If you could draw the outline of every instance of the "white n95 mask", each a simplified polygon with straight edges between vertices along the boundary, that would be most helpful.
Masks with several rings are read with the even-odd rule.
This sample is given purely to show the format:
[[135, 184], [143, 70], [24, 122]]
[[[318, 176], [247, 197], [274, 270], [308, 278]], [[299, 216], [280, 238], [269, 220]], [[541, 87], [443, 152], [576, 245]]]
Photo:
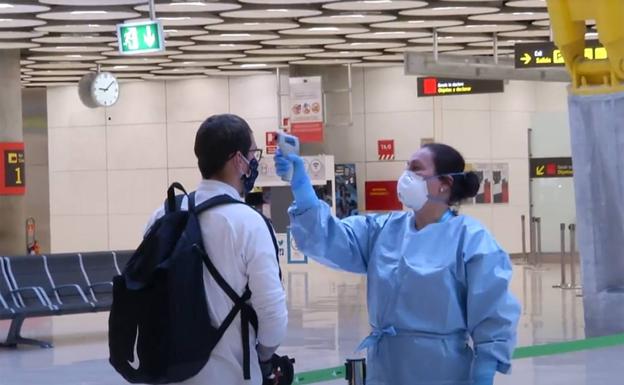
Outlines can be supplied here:
[[406, 206], [411, 209], [418, 211], [425, 205], [428, 200], [428, 195], [429, 195], [426, 181], [423, 177], [411, 171], [406, 170], [399, 179], [397, 186], [398, 199]]

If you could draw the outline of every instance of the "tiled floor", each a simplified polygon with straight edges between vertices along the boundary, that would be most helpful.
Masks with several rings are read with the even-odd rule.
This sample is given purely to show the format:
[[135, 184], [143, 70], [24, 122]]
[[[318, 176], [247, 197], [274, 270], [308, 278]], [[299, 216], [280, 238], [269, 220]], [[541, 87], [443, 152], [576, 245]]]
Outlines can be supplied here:
[[[341, 365], [346, 357], [358, 356], [352, 352], [361, 339], [369, 333], [365, 303], [365, 279], [359, 276], [335, 272], [314, 264], [304, 266], [290, 266], [285, 269], [284, 279], [290, 306], [290, 326], [288, 338], [281, 351], [297, 358], [297, 372]], [[83, 385], [111, 385], [124, 383], [107, 363], [108, 354], [106, 337], [107, 313], [26, 320], [24, 328], [25, 337], [52, 338], [55, 349], [23, 348], [16, 350], [0, 350], [0, 385], [44, 384]], [[543, 270], [534, 270], [517, 265], [511, 287], [523, 305], [523, 315], [519, 327], [519, 345], [524, 346], [584, 338], [582, 301], [574, 291], [563, 291], [551, 288], [559, 279], [558, 265], [547, 265]], [[514, 361], [513, 375], [496, 377], [496, 385], [624, 385], [624, 346], [613, 348], [548, 357]], [[8, 322], [0, 322], [0, 336], [4, 337], [8, 328]], [[345, 381], [333, 381], [326, 384], [345, 384]]]

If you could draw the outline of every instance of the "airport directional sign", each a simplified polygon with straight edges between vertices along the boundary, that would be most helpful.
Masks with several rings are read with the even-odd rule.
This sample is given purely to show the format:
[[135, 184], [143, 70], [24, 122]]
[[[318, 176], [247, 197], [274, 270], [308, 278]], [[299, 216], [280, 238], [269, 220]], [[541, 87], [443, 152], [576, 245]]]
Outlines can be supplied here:
[[[561, 52], [552, 42], [546, 42], [542, 43], [537, 43], [515, 44], [515, 68], [519, 69], [526, 68], [560, 67], [566, 65]], [[588, 41], [584, 52], [585, 58], [590, 60], [603, 59], [607, 59], [607, 52], [606, 48], [599, 45], [597, 41]]]
[[163, 51], [165, 49], [163, 27], [160, 21], [148, 21], [144, 22], [121, 24], [117, 25], [117, 34], [119, 46], [119, 53], [126, 55], [133, 55]]

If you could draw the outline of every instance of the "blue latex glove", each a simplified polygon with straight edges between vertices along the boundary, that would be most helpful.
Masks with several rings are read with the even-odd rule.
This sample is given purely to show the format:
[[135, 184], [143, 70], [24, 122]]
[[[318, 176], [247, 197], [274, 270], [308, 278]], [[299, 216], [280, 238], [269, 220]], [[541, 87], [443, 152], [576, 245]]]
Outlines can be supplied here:
[[291, 181], [291, 187], [297, 208], [303, 210], [311, 208], [318, 204], [318, 199], [307, 174], [305, 170], [305, 165], [303, 159], [295, 154], [291, 154], [284, 156], [279, 149], [278, 149], [274, 158], [277, 175], [281, 177], [287, 174], [292, 166], [293, 170], [293, 173]]
[[489, 358], [481, 358], [477, 357], [475, 361], [474, 370], [474, 385], [493, 385], [494, 379], [496, 372], [498, 364], [497, 360]]

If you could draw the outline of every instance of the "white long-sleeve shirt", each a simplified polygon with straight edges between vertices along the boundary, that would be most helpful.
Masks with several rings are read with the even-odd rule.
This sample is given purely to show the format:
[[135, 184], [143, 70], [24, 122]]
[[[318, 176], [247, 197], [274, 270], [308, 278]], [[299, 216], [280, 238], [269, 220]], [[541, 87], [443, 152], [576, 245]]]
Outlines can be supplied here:
[[[250, 303], [258, 315], [258, 336], [250, 325], [251, 380], [247, 381], [243, 380], [243, 353], [240, 314], [235, 319], [213, 351], [207, 364], [198, 375], [184, 382], [183, 384], [209, 385], [213, 384], [244, 385], [259, 385], [263, 382], [254, 341], [264, 346], [271, 347], [279, 346], [285, 337], [288, 317], [284, 290], [279, 277], [279, 267], [276, 259], [274, 245], [268, 228], [261, 216], [250, 207], [242, 204], [228, 204], [211, 209], [200, 214], [199, 219], [205, 250], [218, 271], [239, 296], [243, 294], [248, 284], [252, 294]], [[204, 285], [209, 305], [210, 316], [217, 328], [233, 307], [233, 303], [204, 266]], [[235, 189], [227, 184], [212, 180], [203, 180], [196, 192], [196, 205], [216, 196], [226, 194], [236, 199], [241, 200]], [[160, 207], [152, 216], [147, 229], [159, 218], [164, 215], [164, 207]], [[186, 198], [182, 204], [182, 209], [188, 209]]]

